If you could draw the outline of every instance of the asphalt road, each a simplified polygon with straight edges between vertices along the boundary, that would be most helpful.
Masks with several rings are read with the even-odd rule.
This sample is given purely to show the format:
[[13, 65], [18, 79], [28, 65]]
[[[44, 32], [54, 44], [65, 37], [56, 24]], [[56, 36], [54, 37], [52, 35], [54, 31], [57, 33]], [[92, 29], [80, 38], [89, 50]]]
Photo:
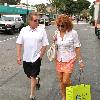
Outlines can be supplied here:
[[[17, 33], [14, 35], [0, 34], [0, 56], [1, 54], [0, 61], [0, 100], [29, 100], [30, 88], [30, 80], [28, 80], [23, 71], [22, 66], [23, 65], [19, 66], [16, 62], [16, 39], [18, 34]], [[99, 79], [100, 73], [100, 40], [95, 36], [94, 31], [94, 27], [87, 25], [89, 24], [81, 23], [79, 25], [75, 24], [74, 27], [78, 32], [80, 40], [82, 45], [81, 50], [82, 48], [82, 53], [84, 61], [86, 66], [84, 74], [85, 80], [84, 82], [88, 84], [91, 84], [91, 90], [92, 100], [100, 100], [100, 77]], [[54, 64], [53, 62], [49, 62], [45, 54], [42, 63], [40, 75], [41, 81], [41, 87], [39, 91], [37, 91], [37, 100], [61, 100], [60, 98], [58, 82], [56, 77], [56, 73], [55, 69]], [[55, 30], [55, 26], [47, 26], [46, 29], [50, 43], [51, 45], [52, 41], [51, 42], [52, 34], [53, 36]], [[72, 75], [73, 84], [77, 84], [77, 82], [74, 78]], [[75, 72], [78, 73], [78, 66], [76, 63], [76, 67]]]

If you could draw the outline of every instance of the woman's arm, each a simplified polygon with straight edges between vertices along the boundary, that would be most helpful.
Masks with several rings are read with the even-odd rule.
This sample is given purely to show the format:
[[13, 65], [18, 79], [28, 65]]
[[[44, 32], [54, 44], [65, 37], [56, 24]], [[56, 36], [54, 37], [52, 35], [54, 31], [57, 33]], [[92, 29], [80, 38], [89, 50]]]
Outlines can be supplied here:
[[80, 66], [80, 69], [83, 69], [85, 66], [83, 62], [81, 54], [81, 50], [80, 47], [76, 47], [75, 49], [76, 55], [76, 59], [78, 62]]

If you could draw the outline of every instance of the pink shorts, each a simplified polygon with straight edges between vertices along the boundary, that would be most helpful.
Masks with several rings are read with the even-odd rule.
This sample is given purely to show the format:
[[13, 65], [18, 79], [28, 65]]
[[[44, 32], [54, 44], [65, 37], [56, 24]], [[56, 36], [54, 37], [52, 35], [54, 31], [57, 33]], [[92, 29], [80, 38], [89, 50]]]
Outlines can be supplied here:
[[71, 73], [72, 73], [74, 69], [75, 59], [72, 59], [68, 62], [61, 62], [60, 60], [60, 63], [57, 59], [56, 65], [56, 69], [58, 72]]

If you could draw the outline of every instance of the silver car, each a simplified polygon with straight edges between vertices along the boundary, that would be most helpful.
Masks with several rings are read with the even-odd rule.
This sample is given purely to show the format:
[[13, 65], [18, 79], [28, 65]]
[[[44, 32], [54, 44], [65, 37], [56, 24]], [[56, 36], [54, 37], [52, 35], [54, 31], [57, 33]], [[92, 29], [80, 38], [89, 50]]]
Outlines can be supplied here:
[[15, 32], [15, 30], [20, 30], [24, 25], [24, 23], [21, 16], [19, 15], [2, 15], [0, 19], [0, 31], [5, 32], [6, 31], [10, 33], [10, 34], [14, 34]]

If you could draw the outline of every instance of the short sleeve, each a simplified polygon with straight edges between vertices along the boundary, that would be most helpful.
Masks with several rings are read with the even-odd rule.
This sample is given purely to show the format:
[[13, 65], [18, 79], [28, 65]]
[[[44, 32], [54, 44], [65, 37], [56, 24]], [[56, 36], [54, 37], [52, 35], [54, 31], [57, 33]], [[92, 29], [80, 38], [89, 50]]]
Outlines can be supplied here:
[[16, 42], [16, 43], [21, 44], [23, 44], [23, 30], [21, 30]]
[[81, 44], [78, 37], [77, 31], [74, 31], [73, 34], [74, 46], [74, 48], [79, 47], [81, 47]]
[[43, 32], [42, 45], [43, 46], [49, 45], [48, 39], [47, 36], [45, 29], [41, 32]]

